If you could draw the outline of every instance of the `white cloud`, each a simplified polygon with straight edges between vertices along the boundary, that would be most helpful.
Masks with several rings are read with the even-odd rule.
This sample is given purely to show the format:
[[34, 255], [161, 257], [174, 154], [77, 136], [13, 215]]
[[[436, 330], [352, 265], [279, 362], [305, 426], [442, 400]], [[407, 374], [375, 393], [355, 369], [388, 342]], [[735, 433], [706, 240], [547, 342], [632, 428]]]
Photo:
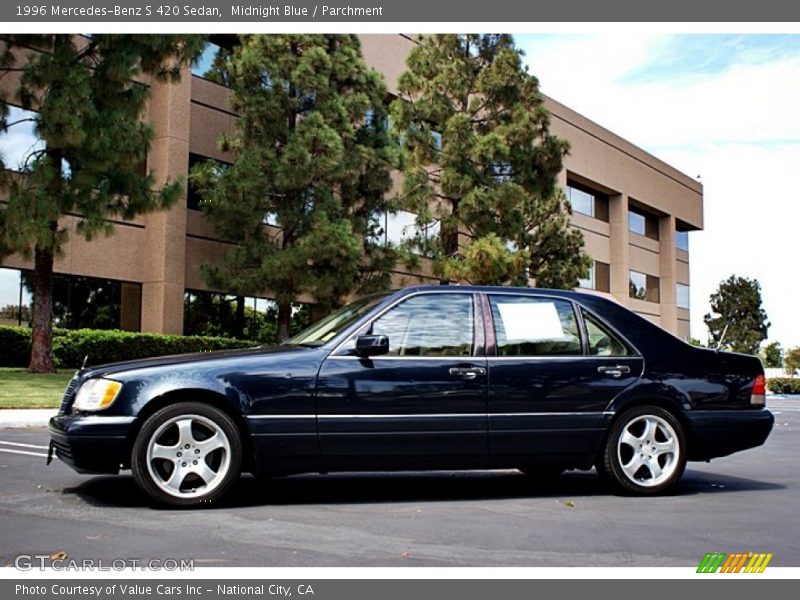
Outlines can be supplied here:
[[796, 229], [800, 219], [800, 192], [793, 182], [800, 169], [800, 119], [796, 117], [800, 100], [800, 53], [751, 53], [726, 68], [700, 75], [660, 68], [646, 77], [627, 77], [631, 74], [646, 72], [661, 53], [677, 40], [665, 36], [616, 34], [584, 36], [538, 36], [519, 40], [544, 92], [692, 176], [702, 175], [705, 200], [705, 231], [690, 234], [691, 266], [692, 335], [705, 340], [707, 333], [701, 317], [709, 310], [708, 297], [722, 280], [734, 273], [760, 280], [766, 310], [772, 322], [769, 339], [778, 339], [786, 346], [800, 345], [800, 320], [795, 318], [796, 288], [793, 278]]

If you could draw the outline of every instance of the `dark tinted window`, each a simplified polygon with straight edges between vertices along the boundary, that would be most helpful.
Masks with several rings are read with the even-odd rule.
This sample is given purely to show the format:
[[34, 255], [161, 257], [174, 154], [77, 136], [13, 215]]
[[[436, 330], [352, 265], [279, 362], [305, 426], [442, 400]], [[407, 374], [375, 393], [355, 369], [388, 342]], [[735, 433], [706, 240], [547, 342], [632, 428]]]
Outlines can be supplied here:
[[490, 300], [495, 329], [498, 356], [547, 356], [578, 355], [582, 354], [581, 344], [576, 317], [571, 303], [565, 300], [509, 295], [491, 295]]
[[582, 311], [587, 333], [589, 350], [589, 354], [593, 356], [628, 356], [633, 354], [630, 348], [615, 335], [611, 332], [591, 314], [584, 311]]
[[468, 356], [473, 354], [474, 334], [473, 304], [471, 295], [448, 293], [414, 296], [404, 301], [373, 322], [371, 332], [376, 335], [386, 335], [389, 339], [389, 356]]

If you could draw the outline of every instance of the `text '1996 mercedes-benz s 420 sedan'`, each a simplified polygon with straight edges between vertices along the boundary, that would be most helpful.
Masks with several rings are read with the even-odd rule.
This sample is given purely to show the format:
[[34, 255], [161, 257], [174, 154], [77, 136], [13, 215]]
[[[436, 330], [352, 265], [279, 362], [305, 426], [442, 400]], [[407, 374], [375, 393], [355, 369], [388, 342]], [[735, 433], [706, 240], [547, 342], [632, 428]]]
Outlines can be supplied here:
[[754, 357], [693, 347], [611, 300], [590, 294], [542, 289], [459, 286], [425, 286], [366, 296], [346, 306], [280, 346], [147, 359], [81, 369], [69, 383], [58, 415], [50, 421], [51, 451], [79, 472], [114, 473], [130, 467], [139, 486], [155, 500], [176, 506], [216, 501], [244, 471], [262, 475], [358, 470], [517, 468], [533, 476], [594, 467], [623, 493], [658, 494], [675, 487], [688, 460], [706, 460], [763, 444], [775, 420], [765, 406], [765, 381], [761, 362]]

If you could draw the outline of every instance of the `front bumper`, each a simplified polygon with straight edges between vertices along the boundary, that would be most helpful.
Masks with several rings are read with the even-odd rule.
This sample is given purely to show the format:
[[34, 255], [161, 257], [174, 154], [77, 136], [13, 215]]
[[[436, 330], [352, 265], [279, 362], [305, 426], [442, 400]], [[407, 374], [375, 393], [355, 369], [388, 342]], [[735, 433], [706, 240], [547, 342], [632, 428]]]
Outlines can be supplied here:
[[49, 423], [50, 441], [50, 454], [56, 456], [79, 473], [102, 473], [115, 474], [129, 463], [129, 434], [136, 417], [71, 414], [54, 416]]
[[762, 445], [766, 440], [774, 425], [774, 416], [768, 409], [757, 410], [708, 410], [690, 411], [686, 415], [690, 423], [692, 442], [689, 460], [704, 460], [729, 455], [736, 452]]

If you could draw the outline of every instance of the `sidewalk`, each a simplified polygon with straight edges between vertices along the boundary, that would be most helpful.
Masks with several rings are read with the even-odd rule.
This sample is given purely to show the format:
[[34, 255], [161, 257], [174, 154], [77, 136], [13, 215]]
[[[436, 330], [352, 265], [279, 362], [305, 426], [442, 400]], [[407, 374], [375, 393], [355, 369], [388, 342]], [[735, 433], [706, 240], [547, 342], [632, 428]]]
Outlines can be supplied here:
[[39, 427], [47, 426], [49, 419], [58, 413], [58, 409], [2, 409], [0, 412], [0, 428]]

